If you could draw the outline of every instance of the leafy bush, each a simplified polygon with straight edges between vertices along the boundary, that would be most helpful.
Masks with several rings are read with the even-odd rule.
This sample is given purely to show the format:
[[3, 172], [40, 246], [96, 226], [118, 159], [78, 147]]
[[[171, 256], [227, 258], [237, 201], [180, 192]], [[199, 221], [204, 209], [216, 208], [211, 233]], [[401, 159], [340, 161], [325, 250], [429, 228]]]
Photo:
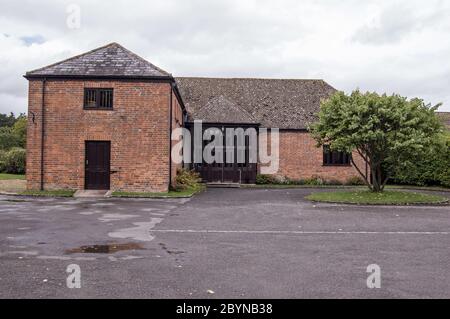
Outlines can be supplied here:
[[26, 153], [25, 149], [17, 147], [13, 147], [8, 151], [0, 151], [0, 171], [7, 173], [16, 174], [21, 174], [25, 173], [26, 159]]
[[262, 184], [285, 185], [342, 185], [341, 181], [334, 179], [330, 179], [328, 180], [320, 177], [314, 176], [310, 178], [304, 179], [290, 179], [284, 176], [280, 175], [268, 175], [258, 174], [256, 178], [256, 184]]
[[354, 176], [349, 178], [345, 181], [345, 185], [354, 186], [365, 185], [365, 183], [361, 178], [357, 176]]
[[325, 184], [325, 180], [319, 177], [317, 177], [313, 176], [313, 177], [305, 179], [304, 182], [305, 185], [323, 185]]
[[275, 184], [275, 180], [273, 175], [258, 174], [256, 177], [256, 184]]
[[390, 182], [396, 184], [417, 185], [421, 186], [430, 185], [434, 185], [450, 187], [450, 140], [444, 138], [432, 146], [424, 156], [413, 159], [409, 165], [405, 165], [397, 168], [391, 173], [393, 177]]
[[177, 174], [173, 188], [174, 190], [179, 191], [184, 190], [190, 188], [196, 188], [200, 186], [201, 178], [200, 179], [200, 174], [192, 170], [184, 169], [179, 169], [177, 170]]
[[327, 179], [329, 180], [324, 180], [324, 185], [343, 185], [344, 183], [339, 180], [335, 179]]

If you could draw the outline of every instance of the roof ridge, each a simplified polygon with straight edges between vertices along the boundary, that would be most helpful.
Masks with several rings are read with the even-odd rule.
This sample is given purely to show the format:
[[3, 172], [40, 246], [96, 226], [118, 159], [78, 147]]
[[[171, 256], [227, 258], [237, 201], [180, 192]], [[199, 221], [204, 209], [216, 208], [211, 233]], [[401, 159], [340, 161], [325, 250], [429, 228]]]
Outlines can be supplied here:
[[115, 46], [119, 46], [123, 48], [122, 46], [115, 42], [112, 42], [105, 45], [77, 55], [68, 58], [51, 64], [43, 67], [26, 72], [27, 75], [36, 72], [67, 62], [84, 56], [95, 52], [105, 48]]
[[321, 81], [326, 83], [327, 82], [323, 79], [319, 79], [319, 78], [315, 79], [297, 78], [268, 78], [260, 77], [262, 78], [252, 77], [209, 77], [201, 76], [197, 77], [189, 76], [182, 77], [184, 76], [177, 76], [174, 78], [179, 79], [205, 79], [232, 80], [270, 80], [291, 81]]

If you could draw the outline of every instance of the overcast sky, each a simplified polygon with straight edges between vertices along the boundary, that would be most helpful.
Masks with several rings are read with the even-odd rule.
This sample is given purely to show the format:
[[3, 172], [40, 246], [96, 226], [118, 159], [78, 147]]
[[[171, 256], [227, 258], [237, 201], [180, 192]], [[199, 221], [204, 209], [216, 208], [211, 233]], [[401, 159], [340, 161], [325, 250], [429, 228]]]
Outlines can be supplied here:
[[[450, 111], [450, 1], [442, 0], [369, 1], [353, 0], [274, 0], [270, 1], [224, 0], [194, 1], [180, 0], [135, 1], [131, 0], [41, 1], [0, 0], [0, 112], [25, 112], [27, 108], [27, 82], [22, 76], [25, 72], [112, 42], [117, 42], [176, 76], [299, 78], [321, 78], [339, 90], [350, 91], [356, 88], [380, 92], [395, 92], [408, 97], [420, 97], [430, 103], [444, 102], [441, 111]], [[81, 9], [80, 27], [74, 24], [72, 3]]]

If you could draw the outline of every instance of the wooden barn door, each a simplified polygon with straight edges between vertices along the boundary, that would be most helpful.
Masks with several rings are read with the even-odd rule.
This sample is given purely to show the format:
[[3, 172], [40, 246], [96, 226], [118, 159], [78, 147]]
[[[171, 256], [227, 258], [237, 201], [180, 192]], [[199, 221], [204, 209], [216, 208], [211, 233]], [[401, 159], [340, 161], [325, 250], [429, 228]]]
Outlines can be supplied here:
[[110, 141], [86, 141], [85, 150], [86, 150], [85, 161], [85, 189], [108, 190], [110, 187]]

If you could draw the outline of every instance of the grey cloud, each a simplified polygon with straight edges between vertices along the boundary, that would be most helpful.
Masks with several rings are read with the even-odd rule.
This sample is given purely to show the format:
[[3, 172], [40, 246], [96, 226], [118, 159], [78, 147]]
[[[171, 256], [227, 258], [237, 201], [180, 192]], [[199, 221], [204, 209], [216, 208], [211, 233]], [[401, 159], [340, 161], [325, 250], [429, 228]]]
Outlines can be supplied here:
[[[26, 111], [27, 82], [22, 76], [25, 71], [37, 68], [92, 49], [113, 41], [121, 44], [176, 76], [266, 77], [271, 78], [323, 78], [338, 89], [349, 91], [357, 87], [383, 92], [398, 91], [401, 95], [420, 96], [433, 103], [441, 101], [445, 103], [444, 110], [450, 110], [450, 60], [450, 44], [448, 40], [450, 29], [450, 4], [445, 1], [398, 0], [395, 7], [391, 1], [367, 1], [345, 0], [341, 1], [307, 0], [248, 1], [228, 0], [205, 1], [197, 0], [136, 1], [118, 0], [106, 4], [99, 0], [46, 0], [36, 1], [27, 0], [3, 3], [0, 13], [0, 77], [0, 112]], [[73, 30], [66, 26], [66, 8], [71, 2], [81, 6], [81, 28]], [[367, 25], [364, 20], [370, 4], [380, 7], [380, 26]]]
[[396, 4], [384, 8], [380, 15], [378, 24], [372, 25], [365, 25], [359, 28], [353, 35], [352, 40], [358, 42], [365, 44], [390, 44], [400, 41], [415, 32], [419, 32], [425, 28], [434, 26], [440, 23], [442, 19], [448, 19], [449, 12], [440, 0], [436, 5], [431, 0], [429, 5], [436, 8], [430, 12], [422, 12], [422, 8], [416, 6], [412, 6], [408, 3]]

